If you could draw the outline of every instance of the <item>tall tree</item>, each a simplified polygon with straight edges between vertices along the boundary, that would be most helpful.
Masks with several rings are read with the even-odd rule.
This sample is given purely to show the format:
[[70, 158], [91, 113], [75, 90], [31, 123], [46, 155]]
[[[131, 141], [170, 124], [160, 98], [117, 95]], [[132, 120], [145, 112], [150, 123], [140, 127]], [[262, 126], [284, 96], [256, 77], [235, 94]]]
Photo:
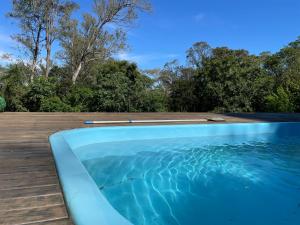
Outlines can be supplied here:
[[195, 42], [192, 47], [187, 50], [187, 57], [188, 63], [192, 66], [196, 68], [201, 68], [203, 65], [205, 60], [209, 58], [212, 54], [212, 49], [208, 43], [204, 42]]
[[[62, 21], [61, 30], [62, 28], [61, 44], [63, 51], [62, 58], [71, 66], [72, 74], [72, 82], [75, 83], [83, 67], [88, 63], [95, 60], [106, 58], [121, 48], [124, 48], [125, 34], [121, 27], [124, 25], [130, 25], [137, 17], [138, 10], [147, 10], [151, 7], [147, 0], [94, 0], [93, 9], [94, 14], [84, 14], [83, 20], [79, 26], [79, 21], [70, 18], [72, 14], [68, 14], [69, 18], [65, 16]], [[109, 29], [108, 24], [114, 24], [119, 28], [115, 29]]]
[[48, 77], [53, 64], [51, 58], [52, 50], [52, 46], [54, 42], [58, 37], [59, 33], [59, 22], [62, 17], [64, 17], [65, 14], [69, 15], [77, 6], [74, 2], [69, 1], [55, 0], [44, 0], [45, 20], [44, 18], [45, 28], [45, 37], [46, 55], [45, 62], [46, 60], [45, 76]]
[[167, 63], [166, 63], [161, 71], [159, 71], [159, 76], [158, 80], [161, 86], [167, 94], [169, 94], [171, 87], [174, 82], [180, 78], [181, 74], [181, 70], [182, 68], [177, 60], [174, 60]]
[[198, 96], [200, 111], [210, 111], [212, 110], [220, 112], [248, 112], [253, 110], [253, 104], [252, 106], [253, 99], [256, 94], [251, 91], [254, 89], [255, 80], [263, 75], [261, 64], [259, 57], [250, 54], [245, 50], [234, 50], [223, 47], [213, 49], [212, 56], [204, 63], [203, 68], [196, 78], [196, 92]]
[[44, 19], [44, 13], [43, 0], [13, 0], [13, 7], [12, 11], [8, 15], [8, 16], [17, 20], [21, 31], [21, 33], [14, 35], [13, 38], [18, 42], [24, 47], [25, 47], [25, 51], [29, 56], [31, 62], [29, 63], [31, 72], [30, 76], [30, 80], [33, 81], [33, 79], [36, 74], [37, 70], [37, 66], [40, 54], [41, 48], [41, 44], [43, 41]]

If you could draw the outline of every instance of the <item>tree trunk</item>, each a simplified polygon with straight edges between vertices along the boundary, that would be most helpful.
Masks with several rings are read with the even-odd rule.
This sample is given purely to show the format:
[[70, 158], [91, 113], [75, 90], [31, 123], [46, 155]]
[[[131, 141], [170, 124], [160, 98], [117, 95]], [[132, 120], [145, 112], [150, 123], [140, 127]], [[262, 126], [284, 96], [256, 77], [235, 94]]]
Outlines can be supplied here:
[[[33, 57], [31, 68], [30, 81], [32, 84], [35, 74], [36, 76], [36, 74], [37, 58], [38, 54], [34, 54]], [[36, 46], [35, 48], [35, 52], [38, 52], [38, 48], [40, 47]]]
[[50, 59], [51, 55], [51, 49], [49, 49], [49, 51], [47, 46], [47, 51], [46, 62], [46, 66], [45, 77], [48, 78], [51, 68], [51, 57]]
[[30, 81], [33, 82], [34, 77], [36, 74], [36, 69], [38, 58], [39, 50], [40, 38], [42, 30], [42, 26], [40, 25], [37, 35], [37, 37], [35, 43], [33, 54], [33, 58], [31, 68], [32, 72], [30, 77]]
[[47, 28], [46, 35], [46, 49], [47, 53], [46, 58], [46, 66], [45, 77], [48, 78], [50, 72], [51, 66], [51, 43], [49, 31]]
[[46, 66], [45, 77], [48, 78], [52, 64], [51, 66], [51, 54], [53, 39], [53, 19], [51, 11], [51, 9], [48, 9], [47, 15], [46, 18], [47, 18], [46, 25], [46, 53], [47, 51], [46, 58]]
[[72, 79], [73, 84], [75, 84], [77, 79], [82, 67], [82, 63], [81, 61], [73, 74]]
[[31, 67], [30, 71], [31, 70], [30, 78], [30, 82], [32, 83], [34, 79], [35, 71], [35, 65], [36, 64], [32, 63]]

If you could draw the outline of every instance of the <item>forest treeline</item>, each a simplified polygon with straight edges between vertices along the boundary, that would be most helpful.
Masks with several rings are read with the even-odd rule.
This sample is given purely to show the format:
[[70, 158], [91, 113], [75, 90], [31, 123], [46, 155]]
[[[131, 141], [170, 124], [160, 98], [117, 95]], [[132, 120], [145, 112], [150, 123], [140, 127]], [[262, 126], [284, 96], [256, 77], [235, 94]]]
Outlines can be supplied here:
[[[300, 112], [300, 38], [288, 44], [276, 53], [264, 52], [259, 55], [252, 55], [246, 50], [235, 50], [225, 47], [211, 47], [207, 42], [196, 42], [186, 52], [186, 64], [181, 66], [177, 60], [166, 63], [163, 68], [144, 71], [140, 70], [135, 63], [115, 60], [113, 56], [119, 51], [126, 49], [126, 30], [134, 21], [141, 11], [149, 11], [151, 7], [149, 2], [141, 0], [94, 0], [93, 12], [84, 14], [80, 19], [74, 17], [72, 13], [80, 7], [73, 2], [58, 0], [13, 0], [13, 10], [7, 15], [19, 25], [20, 32], [13, 37], [19, 43], [24, 59], [16, 60], [9, 65], [0, 68], [0, 103], [0, 107], [6, 103], [6, 111], [34, 111], [54, 112], [58, 111], [93, 112], [152, 112], [171, 111], [194, 112]], [[8, 58], [11, 56], [7, 55], [2, 57]]]

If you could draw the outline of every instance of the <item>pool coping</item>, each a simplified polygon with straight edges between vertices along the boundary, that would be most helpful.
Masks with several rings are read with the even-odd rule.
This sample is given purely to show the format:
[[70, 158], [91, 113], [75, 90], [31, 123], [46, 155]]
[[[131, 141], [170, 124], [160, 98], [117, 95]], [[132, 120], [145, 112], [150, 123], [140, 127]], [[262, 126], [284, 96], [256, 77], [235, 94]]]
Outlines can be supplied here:
[[57, 171], [66, 202], [67, 207], [73, 221], [77, 225], [91, 225], [95, 224], [108, 225], [116, 224], [125, 225], [133, 225], [114, 209], [112, 207], [103, 195], [80, 161], [70, 147], [61, 134], [67, 131], [63, 131], [51, 135], [49, 138], [54, 156]]
[[[73, 151], [72, 148], [66, 139], [65, 135], [72, 135], [76, 134], [77, 136], [81, 133], [87, 133], [85, 138], [89, 138], [87, 134], [91, 131], [101, 130], [102, 131], [110, 131], [114, 132], [122, 130], [133, 130], [154, 129], [179, 128], [179, 130], [183, 128], [201, 128], [208, 127], [211, 129], [216, 127], [223, 128], [220, 133], [213, 133], [212, 131], [205, 133], [205, 136], [222, 135], [222, 131], [224, 136], [228, 126], [233, 126], [237, 128], [238, 132], [242, 132], [242, 135], [248, 132], [253, 133], [253, 127], [261, 129], [259, 133], [274, 132], [282, 125], [293, 124], [300, 124], [299, 122], [286, 122], [264, 123], [258, 122], [256, 123], [243, 123], [199, 124], [177, 125], [138, 126], [122, 126], [104, 127], [84, 128], [74, 129], [62, 131], [52, 134], [49, 138], [55, 161], [58, 174], [66, 201], [66, 205], [73, 220], [76, 225], [92, 225], [96, 224], [107, 225], [131, 225], [133, 224], [115, 210], [101, 192], [79, 159]], [[174, 134], [167, 134], [164, 138], [172, 136]], [[146, 135], [146, 139], [153, 138]], [[108, 133], [106, 137], [111, 138]], [[244, 129], [249, 127], [252, 129]]]

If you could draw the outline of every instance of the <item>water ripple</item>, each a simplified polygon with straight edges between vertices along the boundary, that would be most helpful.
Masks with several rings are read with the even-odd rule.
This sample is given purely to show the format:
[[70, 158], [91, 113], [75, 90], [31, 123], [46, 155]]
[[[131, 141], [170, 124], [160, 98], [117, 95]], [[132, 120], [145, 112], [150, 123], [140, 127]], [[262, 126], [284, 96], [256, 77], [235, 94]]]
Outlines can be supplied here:
[[[101, 158], [98, 152], [96, 158], [91, 157], [92, 149], [86, 149], [89, 153], [89, 159], [83, 160], [85, 166], [101, 190], [116, 209], [136, 225], [190, 225], [241, 224], [245, 225], [256, 224], [272, 225], [279, 221], [285, 221], [280, 224], [289, 225], [300, 224], [300, 180], [300, 140], [278, 139], [276, 143], [260, 140], [254, 138], [232, 143], [228, 139], [220, 140], [215, 137], [215, 145], [209, 144], [201, 139], [193, 140], [168, 140], [136, 142], [126, 142], [107, 147], [103, 144], [92, 147], [99, 150], [104, 152]], [[289, 220], [282, 220], [288, 215]], [[265, 219], [260, 219], [263, 214]], [[129, 154], [123, 154], [127, 150]], [[285, 205], [284, 209], [279, 205]]]

